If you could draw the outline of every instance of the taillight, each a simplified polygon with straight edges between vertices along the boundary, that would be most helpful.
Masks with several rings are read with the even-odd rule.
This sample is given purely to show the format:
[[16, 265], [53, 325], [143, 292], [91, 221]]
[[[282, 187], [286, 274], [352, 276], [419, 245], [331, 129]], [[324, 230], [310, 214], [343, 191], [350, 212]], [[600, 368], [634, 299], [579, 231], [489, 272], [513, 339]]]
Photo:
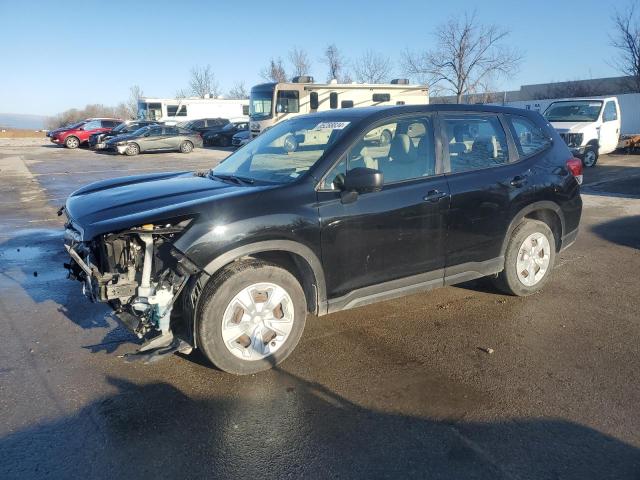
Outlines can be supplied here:
[[577, 158], [573, 157], [573, 158], [568, 159], [566, 163], [566, 167], [575, 178], [577, 180], [578, 184], [582, 184], [583, 180], [583, 164], [581, 160]]

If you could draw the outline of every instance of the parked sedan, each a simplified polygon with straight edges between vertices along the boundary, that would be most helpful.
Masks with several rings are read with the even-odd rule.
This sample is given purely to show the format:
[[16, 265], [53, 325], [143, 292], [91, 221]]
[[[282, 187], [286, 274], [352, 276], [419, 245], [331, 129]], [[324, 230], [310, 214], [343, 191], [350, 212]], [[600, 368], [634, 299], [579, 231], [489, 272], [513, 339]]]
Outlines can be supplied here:
[[221, 118], [207, 118], [194, 120], [183, 122], [178, 124], [179, 127], [185, 128], [203, 134], [207, 131], [214, 130], [218, 130], [222, 129], [225, 125], [229, 124], [229, 120], [225, 118]]
[[116, 151], [120, 154], [125, 154], [129, 156], [137, 155], [138, 153], [150, 151], [176, 150], [184, 153], [190, 153], [196, 147], [202, 147], [203, 143], [200, 134], [177, 126], [155, 125], [141, 128], [132, 133], [114, 137], [106, 142], [107, 149]]
[[98, 150], [106, 149], [106, 141], [114, 137], [128, 133], [132, 133], [145, 126], [160, 124], [156, 121], [140, 120], [130, 120], [125, 122], [124, 122], [114, 128], [109, 132], [100, 132], [93, 134], [89, 137], [88, 144], [90, 148]]
[[57, 130], [56, 133], [50, 135], [50, 139], [53, 143], [64, 146], [69, 149], [73, 149], [77, 148], [83, 144], [86, 144], [90, 136], [96, 133], [105, 133], [110, 131], [123, 121], [119, 119], [101, 118], [91, 118], [70, 126], [66, 128]]
[[248, 131], [248, 122], [234, 122], [226, 124], [222, 129], [216, 130], [208, 130], [203, 135], [203, 141], [205, 145], [218, 145], [224, 147], [230, 146], [232, 143], [232, 139], [235, 134], [242, 131]]
[[235, 134], [232, 138], [232, 146], [235, 148], [239, 148], [245, 145], [251, 141], [251, 135], [249, 130], [245, 130]]

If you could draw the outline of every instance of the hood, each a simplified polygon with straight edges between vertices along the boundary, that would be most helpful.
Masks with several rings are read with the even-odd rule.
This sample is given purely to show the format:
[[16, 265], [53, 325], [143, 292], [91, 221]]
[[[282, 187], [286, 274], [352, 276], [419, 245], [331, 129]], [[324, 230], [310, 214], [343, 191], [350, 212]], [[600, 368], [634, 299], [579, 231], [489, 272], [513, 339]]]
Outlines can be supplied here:
[[119, 135], [107, 134], [109, 137], [107, 141], [107, 143], [116, 143], [120, 141], [131, 140], [129, 139], [138, 138], [131, 132], [129, 133], [124, 133]]
[[560, 133], [579, 133], [593, 126], [595, 122], [550, 122], [554, 129]]
[[262, 188], [235, 185], [205, 177], [196, 176], [191, 172], [173, 172], [116, 178], [92, 183], [74, 192], [68, 197], [65, 208], [69, 218], [82, 233], [83, 240], [90, 240], [97, 235], [117, 231], [147, 223], [166, 220], [176, 216], [195, 214], [199, 211], [202, 204], [223, 198], [234, 194], [251, 192]]

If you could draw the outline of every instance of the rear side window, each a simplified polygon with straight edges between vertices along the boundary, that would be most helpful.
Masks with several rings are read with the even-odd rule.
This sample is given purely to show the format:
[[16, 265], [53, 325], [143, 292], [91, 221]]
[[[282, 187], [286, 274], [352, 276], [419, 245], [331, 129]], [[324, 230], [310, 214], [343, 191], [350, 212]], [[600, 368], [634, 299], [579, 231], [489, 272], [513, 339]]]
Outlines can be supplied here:
[[528, 156], [544, 150], [550, 145], [551, 141], [541, 128], [537, 126], [527, 118], [515, 115], [510, 115], [509, 118], [513, 131], [514, 140], [521, 156]]
[[506, 136], [498, 117], [490, 114], [464, 114], [460, 115], [447, 115], [443, 117], [443, 124], [446, 137], [445, 141], [448, 147], [448, 156], [445, 155], [445, 166], [449, 172], [454, 173], [493, 167], [506, 164], [509, 160]]
[[282, 90], [277, 93], [276, 113], [299, 113], [299, 92], [295, 90]]

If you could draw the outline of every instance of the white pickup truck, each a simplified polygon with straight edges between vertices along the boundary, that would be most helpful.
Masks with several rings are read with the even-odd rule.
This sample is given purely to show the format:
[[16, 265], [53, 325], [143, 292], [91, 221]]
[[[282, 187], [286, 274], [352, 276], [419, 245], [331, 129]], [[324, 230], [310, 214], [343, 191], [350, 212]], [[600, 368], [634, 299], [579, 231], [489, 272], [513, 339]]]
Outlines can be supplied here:
[[558, 132], [575, 155], [581, 158], [585, 167], [592, 167], [596, 165], [599, 155], [614, 152], [619, 142], [621, 122], [619, 105], [616, 97], [608, 97], [606, 98], [588, 98], [570, 99], [554, 101], [544, 112], [544, 116]]

